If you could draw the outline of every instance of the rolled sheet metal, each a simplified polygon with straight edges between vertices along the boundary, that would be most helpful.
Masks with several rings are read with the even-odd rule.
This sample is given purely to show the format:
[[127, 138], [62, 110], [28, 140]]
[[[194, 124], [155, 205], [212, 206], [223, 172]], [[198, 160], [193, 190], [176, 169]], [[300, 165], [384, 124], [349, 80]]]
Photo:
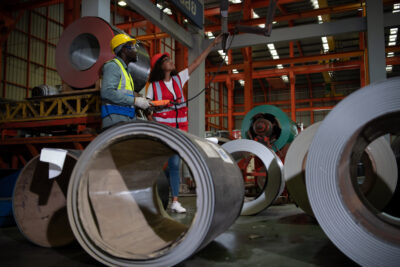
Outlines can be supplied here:
[[[203, 139], [161, 124], [145, 121], [139, 121], [112, 127], [95, 138], [83, 152], [73, 171], [68, 190], [68, 217], [75, 236], [83, 248], [98, 261], [109, 266], [171, 266], [177, 264], [205, 246], [217, 236], [230, 227], [239, 215], [243, 204], [244, 193], [241, 173], [231, 157], [224, 149]], [[165, 163], [173, 154], [178, 154], [186, 163], [191, 172], [196, 183], [196, 213], [190, 225], [184, 225], [170, 218], [162, 207], [161, 201], [156, 201], [154, 197], [154, 185]]]
[[[388, 142], [384, 137], [380, 137], [367, 146], [365, 153], [362, 159], [365, 171], [365, 178], [359, 181], [361, 191], [372, 205], [380, 211], [389, 203], [395, 191], [398, 178], [395, 156]], [[290, 145], [285, 158], [284, 169], [284, 176], [286, 183], [287, 189], [291, 196], [299, 207], [305, 211], [309, 215], [314, 216], [307, 196], [305, 168], [309, 147], [315, 134], [322, 122], [318, 122], [308, 127], [298, 135]]]
[[15, 220], [20, 231], [28, 240], [37, 245], [45, 247], [59, 247], [69, 244], [75, 240], [74, 236], [69, 225], [67, 213], [66, 202], [68, 184], [73, 168], [79, 157], [81, 151], [73, 150], [68, 150], [64, 164], [64, 168], [59, 176], [53, 179], [49, 179], [49, 163], [40, 161], [40, 155], [36, 156], [29, 161], [21, 171], [17, 179], [13, 195], [13, 208]]
[[[112, 26], [104, 20], [98, 17], [83, 17], [75, 21], [64, 30], [56, 47], [56, 68], [63, 81], [74, 88], [86, 88], [94, 86], [96, 81], [100, 79], [103, 64], [115, 56], [112, 52], [110, 46], [110, 42], [114, 35], [120, 33], [124, 33], [123, 31]], [[137, 62], [132, 62], [128, 64], [128, 69], [132, 76], [135, 86], [135, 91], [138, 92], [143, 88], [147, 81], [150, 70], [150, 59], [147, 50], [140, 41], [137, 41], [138, 57]]]
[[278, 135], [276, 140], [273, 140], [272, 145], [274, 151], [277, 151], [284, 147], [286, 144], [291, 142], [297, 134], [297, 128], [294, 122], [280, 109], [275, 106], [269, 105], [262, 105], [254, 108], [246, 114], [243, 120], [241, 130], [241, 135], [243, 139], [250, 139], [248, 132], [253, 126], [255, 122], [258, 115], [262, 115], [265, 120], [271, 121], [272, 125], [274, 125], [273, 132]]
[[281, 161], [274, 151], [255, 141], [243, 139], [233, 140], [222, 145], [222, 147], [228, 151], [233, 157], [237, 161], [252, 154], [258, 157], [264, 165], [267, 173], [267, 181], [263, 193], [256, 198], [251, 200], [245, 199], [241, 213], [241, 215], [254, 215], [264, 210], [268, 207], [280, 196], [284, 189], [285, 184], [283, 176], [283, 165]]
[[307, 192], [313, 212], [321, 227], [334, 244], [345, 254], [361, 266], [398, 266], [400, 259], [400, 222], [399, 218], [377, 211], [363, 195], [356, 184], [357, 167], [353, 167], [355, 162], [359, 161], [367, 145], [380, 136], [389, 133], [398, 135], [400, 131], [400, 78], [395, 78], [378, 83], [372, 84], [353, 93], [340, 102], [328, 115], [321, 124], [312, 141], [307, 158], [306, 169], [306, 180]]

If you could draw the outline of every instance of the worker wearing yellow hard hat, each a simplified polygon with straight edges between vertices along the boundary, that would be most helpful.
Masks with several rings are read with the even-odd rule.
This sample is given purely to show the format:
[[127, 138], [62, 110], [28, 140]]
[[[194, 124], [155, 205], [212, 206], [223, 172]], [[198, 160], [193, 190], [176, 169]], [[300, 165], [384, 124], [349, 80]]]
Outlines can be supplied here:
[[102, 69], [102, 83], [100, 91], [102, 102], [101, 110], [102, 120], [102, 129], [107, 128], [121, 122], [132, 121], [136, 119], [136, 113], [135, 108], [139, 108], [144, 110], [148, 109], [150, 105], [150, 101], [143, 97], [135, 96], [134, 91], [134, 82], [128, 68], [129, 62], [137, 62], [137, 56], [136, 39], [133, 38], [126, 34], [117, 34], [112, 39], [110, 43], [111, 49], [116, 56], [111, 60], [105, 63]]

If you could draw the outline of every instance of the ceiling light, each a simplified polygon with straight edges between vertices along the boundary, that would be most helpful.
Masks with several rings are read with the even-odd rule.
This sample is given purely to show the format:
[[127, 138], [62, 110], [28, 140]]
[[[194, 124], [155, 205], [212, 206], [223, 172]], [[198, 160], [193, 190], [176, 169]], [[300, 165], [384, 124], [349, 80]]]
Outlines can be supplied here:
[[387, 57], [394, 57], [394, 52], [388, 52]]
[[252, 11], [253, 17], [254, 18], [260, 18], [260, 16], [256, 13], [253, 11], [255, 10]]
[[391, 46], [395, 46], [396, 44], [396, 42], [389, 42], [388, 45]]
[[271, 43], [267, 45], [270, 50], [273, 49], [275, 49], [275, 47], [273, 43]]
[[277, 24], [277, 21], [273, 21], [272, 24]]
[[279, 55], [274, 55], [272, 56], [274, 60], [279, 59]]
[[282, 64], [278, 64], [277, 67], [279, 69], [283, 69], [283, 65]]
[[233, 69], [232, 72], [236, 74], [239, 73], [237, 69]]
[[390, 35], [389, 37], [389, 41], [392, 42], [396, 41], [397, 37], [397, 35]]
[[287, 75], [284, 75], [280, 77], [282, 78], [284, 82], [288, 83], [289, 81], [289, 79]]
[[127, 4], [125, 1], [121, 0], [119, 2], [118, 0], [118, 5], [121, 6], [126, 6]]
[[392, 65], [387, 65], [386, 67], [386, 71], [389, 72], [391, 72], [393, 67]]
[[327, 43], [328, 41], [327, 42], [327, 37], [323, 36], [322, 38], [321, 36], [321, 39], [323, 43]]
[[391, 28], [390, 30], [390, 34], [397, 34], [398, 28]]

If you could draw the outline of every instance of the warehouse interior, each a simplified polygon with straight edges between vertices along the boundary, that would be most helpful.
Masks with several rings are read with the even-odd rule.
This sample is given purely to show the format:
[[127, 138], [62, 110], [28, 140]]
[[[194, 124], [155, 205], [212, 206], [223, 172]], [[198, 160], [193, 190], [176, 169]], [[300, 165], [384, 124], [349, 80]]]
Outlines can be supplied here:
[[[357, 266], [372, 265], [395, 266], [400, 262], [400, 187], [398, 166], [400, 162], [400, 46], [397, 38], [400, 22], [400, 2], [396, 0], [184, 0], [17, 0], [0, 2], [0, 222], [1, 266], [218, 266], [266, 266]], [[182, 88], [188, 111], [188, 133], [147, 119], [147, 110], [136, 109], [136, 121], [102, 130], [102, 96], [103, 66], [115, 57], [109, 42], [120, 33], [136, 39], [137, 59], [125, 67], [134, 83], [134, 97], [147, 97], [153, 55], [167, 52], [177, 71], [187, 69], [222, 34], [222, 39], [190, 75], [190, 79]], [[167, 163], [176, 153], [180, 158], [179, 200], [186, 209], [185, 213], [173, 213]]]

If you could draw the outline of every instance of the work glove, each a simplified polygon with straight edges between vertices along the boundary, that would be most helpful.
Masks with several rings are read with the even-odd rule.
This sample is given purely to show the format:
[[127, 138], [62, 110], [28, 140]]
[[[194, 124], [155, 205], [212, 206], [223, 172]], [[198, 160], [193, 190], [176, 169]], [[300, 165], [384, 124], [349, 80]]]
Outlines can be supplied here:
[[150, 103], [151, 101], [143, 97], [135, 97], [134, 100], [134, 106], [138, 107], [139, 108], [144, 110], [148, 109], [151, 105]]

